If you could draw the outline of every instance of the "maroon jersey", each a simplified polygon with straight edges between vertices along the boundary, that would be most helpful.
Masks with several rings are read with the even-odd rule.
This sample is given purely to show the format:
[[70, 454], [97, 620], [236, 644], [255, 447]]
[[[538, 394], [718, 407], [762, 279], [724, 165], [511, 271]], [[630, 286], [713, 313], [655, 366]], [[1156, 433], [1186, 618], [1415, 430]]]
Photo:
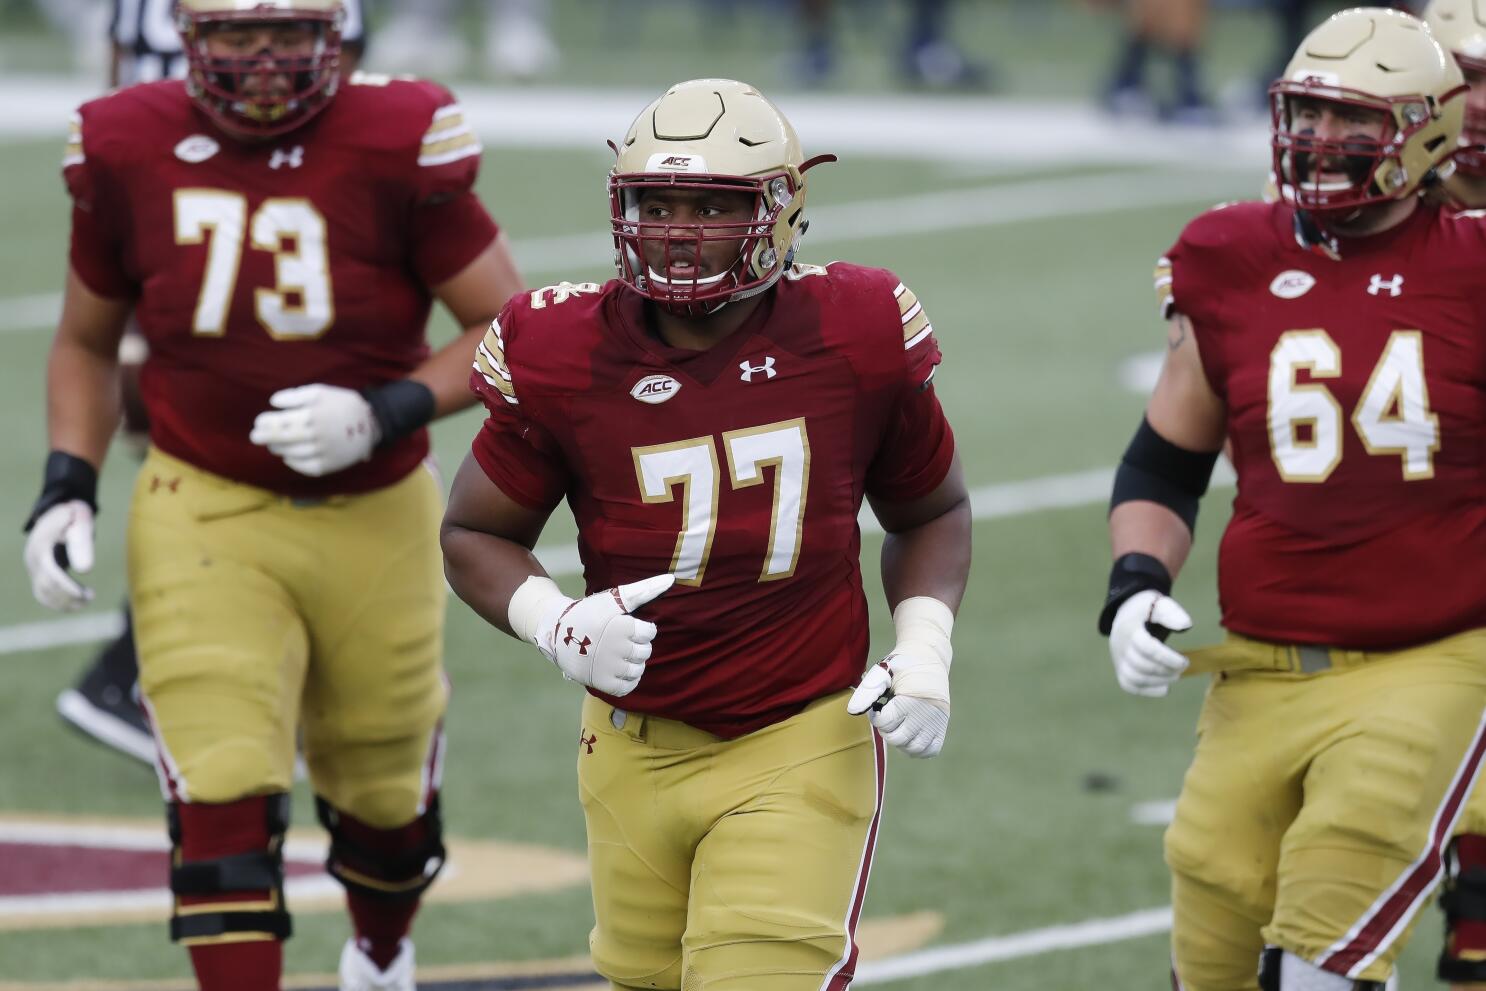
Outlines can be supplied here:
[[826, 267], [798, 265], [768, 294], [743, 327], [708, 351], [669, 348], [647, 325], [645, 303], [620, 282], [555, 286], [513, 298], [485, 338], [470, 382], [491, 412], [472, 449], [483, 470], [511, 499], [547, 511], [565, 496], [575, 514], [589, 592], [670, 571], [677, 586], [640, 612], [661, 630], [636, 691], [612, 704], [680, 720], [730, 738], [788, 717], [813, 700], [856, 683], [866, 662], [869, 620], [860, 576], [857, 516], [864, 493], [893, 502], [925, 496], [944, 480], [953, 452], [953, 437], [929, 382], [940, 356], [928, 319], [912, 293], [887, 271], [836, 263]]
[[1192, 322], [1208, 382], [1224, 403], [1238, 487], [1233, 516], [1219, 547], [1219, 584], [1224, 626], [1260, 639], [1379, 650], [1428, 641], [1486, 624], [1486, 281], [1486, 221], [1474, 214], [1451, 215], [1425, 204], [1398, 227], [1372, 237], [1344, 240], [1337, 260], [1304, 248], [1296, 241], [1290, 205], [1247, 203], [1214, 209], [1193, 221], [1158, 269], [1158, 291]]
[[63, 171], [74, 200], [71, 265], [90, 290], [109, 298], [130, 298], [150, 351], [141, 382], [155, 446], [218, 475], [299, 497], [358, 492], [386, 486], [412, 470], [428, 452], [424, 431], [378, 449], [368, 461], [319, 479], [303, 476], [248, 439], [254, 418], [276, 390], [315, 382], [359, 389], [404, 377], [426, 358], [430, 288], [455, 275], [489, 245], [497, 230], [472, 191], [481, 149], [448, 92], [432, 83], [357, 76], [307, 125], [269, 142], [241, 143], [216, 130], [176, 80], [130, 87], [84, 105], [75, 119]]

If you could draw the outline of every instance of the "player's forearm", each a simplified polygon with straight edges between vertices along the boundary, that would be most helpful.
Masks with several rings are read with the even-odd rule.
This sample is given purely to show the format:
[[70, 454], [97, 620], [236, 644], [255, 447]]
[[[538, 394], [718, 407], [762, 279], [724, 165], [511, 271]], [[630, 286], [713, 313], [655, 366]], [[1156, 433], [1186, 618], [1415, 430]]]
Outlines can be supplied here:
[[468, 382], [477, 347], [489, 324], [482, 324], [467, 329], [464, 333], [436, 352], [413, 372], [409, 377], [427, 387], [434, 396], [434, 418], [442, 417], [474, 405], [478, 399], [469, 389]]
[[54, 343], [48, 360], [48, 436], [50, 449], [63, 451], [83, 459], [97, 468], [102, 464], [110, 441], [118, 425], [121, 413], [121, 401], [116, 351], [103, 353], [60, 335]]
[[972, 513], [968, 498], [963, 498], [940, 515], [914, 527], [886, 534], [881, 555], [882, 582], [890, 608], [894, 608], [906, 598], [921, 596], [937, 599], [954, 611], [958, 610], [968, 579], [971, 556]]
[[445, 574], [455, 594], [491, 625], [512, 636], [519, 637], [510, 624], [509, 608], [513, 594], [531, 576], [546, 577], [547, 573], [531, 550], [513, 541], [445, 521], [440, 535], [445, 564]]
[[1185, 522], [1174, 511], [1156, 502], [1137, 500], [1119, 503], [1109, 516], [1109, 528], [1113, 557], [1117, 560], [1127, 553], [1145, 554], [1155, 558], [1163, 564], [1173, 579], [1178, 575], [1191, 549], [1192, 533]]

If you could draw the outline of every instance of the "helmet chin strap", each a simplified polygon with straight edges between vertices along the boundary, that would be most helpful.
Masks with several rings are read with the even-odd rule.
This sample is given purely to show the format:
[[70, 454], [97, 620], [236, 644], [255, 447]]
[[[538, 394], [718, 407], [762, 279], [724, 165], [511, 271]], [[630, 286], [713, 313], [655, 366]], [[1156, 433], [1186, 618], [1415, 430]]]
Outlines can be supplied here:
[[1293, 216], [1293, 228], [1296, 241], [1305, 250], [1336, 260], [1341, 258], [1340, 245], [1338, 239], [1324, 228], [1311, 212], [1303, 209], [1295, 209]]

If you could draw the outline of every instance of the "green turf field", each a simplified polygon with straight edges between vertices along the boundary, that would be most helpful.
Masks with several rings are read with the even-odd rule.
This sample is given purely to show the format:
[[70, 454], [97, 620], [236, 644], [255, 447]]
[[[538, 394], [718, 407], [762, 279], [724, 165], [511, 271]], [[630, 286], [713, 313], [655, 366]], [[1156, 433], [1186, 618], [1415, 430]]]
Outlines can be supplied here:
[[[946, 946], [1163, 907], [1168, 902], [1159, 827], [1131, 822], [1135, 804], [1174, 798], [1188, 759], [1201, 684], [1182, 684], [1163, 702], [1121, 694], [1093, 625], [1108, 565], [1101, 506], [1094, 498], [1072, 509], [1027, 509], [977, 521], [975, 570], [956, 632], [955, 717], [945, 754], [926, 764], [891, 758], [887, 805], [866, 918], [940, 912], [944, 925], [931, 945]], [[1122, 176], [1143, 190], [1169, 182], [1174, 192], [1162, 205], [1084, 211], [1074, 197], [1043, 219], [846, 240], [817, 225], [803, 260], [844, 259], [894, 268], [926, 304], [945, 355], [936, 384], [955, 427], [972, 488], [980, 488], [1112, 466], [1138, 420], [1143, 400], [1117, 380], [1121, 362], [1164, 341], [1150, 290], [1150, 267], [1188, 218], [1217, 199], [1251, 194], [1259, 176], [1210, 166], [1211, 193], [1181, 197], [1192, 170], [1067, 166], [1030, 172], [857, 156], [812, 176], [812, 209], [933, 191], [977, 197], [998, 189], [1045, 197], [1094, 177]], [[457, 602], [450, 609], [447, 664], [454, 684], [445, 785], [447, 831], [458, 837], [542, 844], [581, 853], [584, 833], [573, 779], [579, 693], [528, 650], [490, 630]], [[53, 698], [89, 661], [92, 644], [0, 655], [6, 690], [0, 693], [0, 816], [17, 813], [159, 817], [160, 803], [152, 772], [68, 732], [53, 711]], [[583, 886], [424, 910], [415, 935], [424, 966], [550, 960], [584, 953], [592, 909]], [[0, 531], [0, 628], [55, 618], [32, 602], [20, 559], [20, 524], [34, 495], [45, 447], [42, 372], [49, 330], [37, 326], [0, 332], [0, 500], [15, 525]], [[510, 150], [491, 142], [480, 191], [517, 246], [605, 228], [601, 155], [558, 149]], [[58, 291], [65, 261], [67, 203], [57, 172], [59, 141], [0, 141], [0, 302]], [[166, 943], [162, 923], [0, 931], [0, 984], [179, 979], [189, 974], [184, 953]], [[1163, 988], [1168, 949], [1159, 934], [887, 981], [897, 991], [1048, 991]], [[132, 462], [118, 449], [103, 476], [97, 609], [122, 599], [122, 527]], [[1196, 550], [1176, 592], [1199, 622], [1192, 642], [1217, 636], [1212, 556], [1230, 491], [1218, 490], [1207, 501]], [[330, 973], [347, 930], [342, 915], [300, 916], [286, 952], [291, 973]], [[1430, 909], [1402, 970], [1406, 987], [1428, 987], [1440, 927]], [[436, 425], [434, 438], [446, 471], [458, 464], [479, 421], [471, 411]], [[995, 7], [995, 24], [978, 34], [1009, 52], [1016, 46], [994, 27], [1039, 22], [1035, 6]], [[528, 270], [532, 284], [606, 277], [603, 267]], [[1098, 49], [1100, 22], [1064, 20], [1079, 52]], [[1055, 74], [1056, 38], [1027, 45], [1028, 61], [1046, 46], [1047, 72], [1071, 93], [1084, 82]], [[879, 597], [874, 596], [874, 641], [883, 647], [891, 630]], [[560, 547], [572, 531], [560, 512], [541, 544]], [[863, 539], [869, 588], [875, 590], [878, 537]], [[313, 825], [310, 795], [301, 787], [295, 795], [296, 824]], [[868, 58], [851, 69], [869, 86], [882, 67]], [[1249, 48], [1224, 49], [1223, 65], [1238, 65]]]

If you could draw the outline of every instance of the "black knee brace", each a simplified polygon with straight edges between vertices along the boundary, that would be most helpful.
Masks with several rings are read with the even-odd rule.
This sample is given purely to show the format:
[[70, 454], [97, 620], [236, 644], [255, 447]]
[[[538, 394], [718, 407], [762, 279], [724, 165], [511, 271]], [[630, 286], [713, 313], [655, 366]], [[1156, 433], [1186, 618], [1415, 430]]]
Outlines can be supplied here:
[[[282, 845], [289, 818], [289, 795], [282, 793], [268, 797], [266, 808], [269, 841], [267, 849], [222, 857], [213, 860], [184, 863], [181, 858], [181, 823], [176, 803], [167, 804], [168, 830], [173, 845], [170, 887], [175, 897], [170, 925], [171, 940], [189, 943], [213, 939], [231, 933], [258, 933], [285, 941], [292, 933], [292, 924], [284, 903]], [[258, 891], [268, 891], [270, 907], [245, 902], [243, 909], [202, 906], [203, 910], [181, 905], [180, 896], [199, 896]]]
[[1444, 946], [1438, 964], [1437, 975], [1442, 982], [1465, 984], [1486, 982], [1485, 932], [1486, 928], [1486, 862], [1481, 859], [1486, 852], [1486, 845], [1480, 836], [1461, 836], [1451, 843], [1445, 859], [1445, 876], [1439, 901], [1446, 918]]
[[[1278, 947], [1266, 947], [1261, 954], [1259, 977], [1259, 984], [1261, 991], [1284, 991], [1281, 984], [1281, 961], [1284, 951]], [[1386, 991], [1386, 982], [1354, 980], [1351, 985], [1352, 991]]]
[[401, 900], [416, 899], [430, 886], [443, 866], [445, 858], [438, 796], [435, 792], [424, 814], [402, 829], [408, 832], [406, 847], [394, 853], [372, 849], [354, 834], [368, 828], [357, 822], [353, 828], [331, 804], [317, 795], [315, 804], [321, 824], [330, 833], [331, 845], [325, 869], [351, 892], [368, 896]]

